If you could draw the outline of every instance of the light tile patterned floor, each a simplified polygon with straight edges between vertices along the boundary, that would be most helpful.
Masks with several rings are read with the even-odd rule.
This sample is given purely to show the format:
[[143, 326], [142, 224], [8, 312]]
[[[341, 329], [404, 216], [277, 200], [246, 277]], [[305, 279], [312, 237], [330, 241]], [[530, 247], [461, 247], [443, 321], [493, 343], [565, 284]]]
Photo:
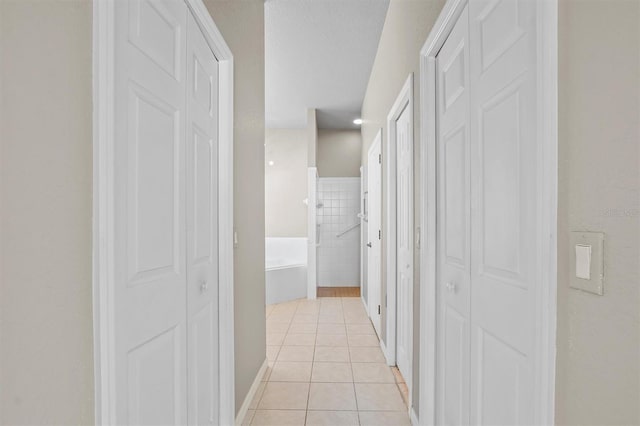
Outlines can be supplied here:
[[267, 306], [267, 355], [269, 366], [243, 424], [250, 425], [378, 426], [388, 425], [399, 426], [410, 425], [407, 409], [394, 374], [386, 364], [375, 332], [367, 316], [360, 298], [320, 298], [314, 301], [303, 299], [280, 304]]

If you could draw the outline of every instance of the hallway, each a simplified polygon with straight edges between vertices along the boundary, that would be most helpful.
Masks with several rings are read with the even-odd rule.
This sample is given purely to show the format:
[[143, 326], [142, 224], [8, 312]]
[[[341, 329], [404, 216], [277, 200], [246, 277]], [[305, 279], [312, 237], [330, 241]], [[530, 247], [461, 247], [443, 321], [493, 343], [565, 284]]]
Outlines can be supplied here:
[[244, 424], [251, 425], [409, 425], [410, 421], [400, 388], [404, 383], [398, 384], [391, 368], [387, 366], [376, 335], [360, 299], [355, 297], [336, 298], [302, 299], [280, 304], [267, 306], [267, 353], [269, 367], [252, 403]]

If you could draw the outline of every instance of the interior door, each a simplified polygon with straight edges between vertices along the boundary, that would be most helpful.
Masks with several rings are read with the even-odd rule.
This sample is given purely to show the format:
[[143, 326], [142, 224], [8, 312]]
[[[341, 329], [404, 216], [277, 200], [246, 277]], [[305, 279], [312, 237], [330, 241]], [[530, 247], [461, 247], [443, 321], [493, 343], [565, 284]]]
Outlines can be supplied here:
[[115, 2], [115, 57], [123, 59], [115, 61], [114, 154], [116, 173], [113, 191], [115, 248], [113, 256], [115, 274], [113, 281], [114, 331], [113, 336], [115, 368], [116, 423], [121, 424], [185, 424], [187, 420], [187, 366], [185, 204], [185, 67], [187, 7], [183, 1], [139, 1]]
[[367, 249], [367, 257], [368, 279], [367, 286], [369, 315], [378, 335], [381, 336], [381, 227], [382, 202], [381, 193], [382, 189], [381, 140], [381, 132], [379, 132], [371, 147], [368, 152], [367, 166], [368, 194], [368, 219], [367, 234], [368, 238]]
[[190, 425], [218, 424], [219, 415], [219, 375], [218, 270], [218, 190], [218, 64], [193, 16], [189, 12], [187, 26], [187, 45], [186, 78], [187, 85], [186, 116], [187, 136], [186, 143], [187, 183], [186, 191], [187, 209], [187, 288], [188, 352], [189, 362], [188, 375], [189, 411], [188, 419]]
[[408, 103], [396, 121], [395, 126], [397, 150], [397, 177], [396, 181], [397, 207], [396, 216], [397, 220], [396, 241], [397, 253], [396, 292], [396, 364], [408, 384], [412, 377], [412, 346], [413, 278], [413, 138], [412, 119], [413, 111]]
[[540, 225], [543, 212], [537, 186], [541, 151], [537, 142], [537, 68], [536, 3], [528, 0], [477, 0], [469, 3], [471, 48], [470, 63], [471, 107], [472, 209], [471, 222], [472, 258], [471, 269], [472, 295], [471, 360], [471, 423], [476, 424], [503, 424], [516, 425], [537, 423], [533, 417], [536, 332], [535, 315], [536, 289], [541, 283], [538, 273], [539, 245], [543, 238]]
[[469, 59], [468, 12], [466, 6], [436, 58], [437, 92], [437, 249], [437, 298], [436, 423], [440, 425], [469, 425], [469, 405], [470, 297], [470, 146], [469, 121]]

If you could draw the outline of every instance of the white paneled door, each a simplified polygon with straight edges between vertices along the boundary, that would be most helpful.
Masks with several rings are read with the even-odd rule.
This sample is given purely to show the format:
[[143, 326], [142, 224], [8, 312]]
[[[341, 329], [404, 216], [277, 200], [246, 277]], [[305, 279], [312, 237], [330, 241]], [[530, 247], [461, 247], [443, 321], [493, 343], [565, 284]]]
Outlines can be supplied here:
[[536, 3], [528, 0], [473, 0], [468, 4], [437, 57], [438, 168], [437, 249], [437, 320], [436, 418], [438, 424], [524, 425], [534, 423], [536, 348], [539, 343], [535, 325], [536, 289], [540, 284], [538, 239], [541, 234], [542, 210], [537, 185], [540, 162], [537, 129], [537, 94]]
[[437, 364], [441, 367], [436, 370], [437, 387], [440, 391], [436, 393], [436, 403], [437, 425], [463, 425], [469, 423], [469, 359], [470, 345], [469, 330], [470, 314], [470, 185], [469, 126], [469, 61], [468, 12], [466, 7], [439, 53], [437, 63], [437, 92], [438, 128], [437, 164], [438, 172], [437, 205], [437, 238], [439, 285], [437, 293], [438, 303], [437, 324]]
[[110, 389], [116, 397], [115, 424], [216, 424], [219, 420], [218, 334], [217, 195], [217, 63], [185, 3], [180, 0], [115, 2], [115, 76], [114, 143], [115, 185], [113, 189], [114, 217], [114, 237], [113, 340], [115, 381]]
[[218, 196], [217, 192], [218, 136], [218, 64], [194, 18], [188, 13], [187, 32], [187, 86], [186, 147], [187, 181], [186, 195], [187, 199], [187, 304], [188, 326], [188, 367], [189, 425], [217, 424], [219, 412], [219, 364], [218, 283]]
[[367, 234], [368, 238], [367, 245], [367, 283], [369, 315], [378, 335], [381, 336], [381, 305], [382, 301], [381, 278], [381, 231], [382, 197], [381, 131], [377, 135], [368, 152], [367, 163], [367, 227]]
[[396, 364], [408, 384], [412, 377], [411, 353], [412, 343], [413, 279], [413, 145], [412, 118], [413, 110], [408, 102], [406, 106], [395, 122], [395, 137], [397, 161], [396, 200], [396, 218], [397, 222], [396, 231], [396, 270]]

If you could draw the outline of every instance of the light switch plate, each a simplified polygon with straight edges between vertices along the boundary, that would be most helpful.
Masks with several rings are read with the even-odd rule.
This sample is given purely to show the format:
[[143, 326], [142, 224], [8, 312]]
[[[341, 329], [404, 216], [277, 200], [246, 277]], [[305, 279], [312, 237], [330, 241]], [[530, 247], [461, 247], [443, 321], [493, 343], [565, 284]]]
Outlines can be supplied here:
[[570, 241], [571, 262], [570, 273], [570, 287], [603, 296], [604, 290], [604, 234], [593, 232], [571, 232]]

